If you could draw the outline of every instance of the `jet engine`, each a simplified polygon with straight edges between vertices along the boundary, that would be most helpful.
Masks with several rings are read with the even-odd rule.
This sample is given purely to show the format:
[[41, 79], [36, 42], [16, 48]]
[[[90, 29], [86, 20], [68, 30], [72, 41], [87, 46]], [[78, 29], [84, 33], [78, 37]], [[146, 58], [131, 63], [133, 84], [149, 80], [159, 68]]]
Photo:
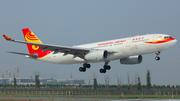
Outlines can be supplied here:
[[86, 54], [84, 58], [88, 61], [94, 62], [101, 61], [108, 59], [109, 54], [108, 53], [106, 50], [100, 50], [96, 51], [91, 51], [90, 53]]
[[120, 59], [120, 63], [123, 64], [137, 64], [141, 63], [143, 59], [141, 55], [136, 55], [138, 56], [131, 56], [126, 58]]

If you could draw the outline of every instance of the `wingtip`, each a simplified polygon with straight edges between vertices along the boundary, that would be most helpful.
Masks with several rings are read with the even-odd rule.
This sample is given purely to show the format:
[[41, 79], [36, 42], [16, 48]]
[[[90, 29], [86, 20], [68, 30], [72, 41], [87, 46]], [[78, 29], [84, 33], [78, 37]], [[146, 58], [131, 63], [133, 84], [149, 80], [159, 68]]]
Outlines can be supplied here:
[[2, 36], [7, 40], [12, 40], [12, 39], [5, 35]]

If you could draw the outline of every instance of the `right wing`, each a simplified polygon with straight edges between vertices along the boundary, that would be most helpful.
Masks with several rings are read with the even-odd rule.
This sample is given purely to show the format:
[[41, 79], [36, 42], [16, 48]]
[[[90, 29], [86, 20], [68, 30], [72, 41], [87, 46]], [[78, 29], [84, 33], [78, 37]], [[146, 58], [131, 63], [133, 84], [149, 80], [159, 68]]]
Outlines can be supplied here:
[[38, 57], [38, 56], [34, 54], [34, 55], [27, 54], [25, 53], [13, 52], [8, 52], [6, 53], [11, 53], [15, 54], [24, 55], [30, 57], [34, 59], [37, 59]]

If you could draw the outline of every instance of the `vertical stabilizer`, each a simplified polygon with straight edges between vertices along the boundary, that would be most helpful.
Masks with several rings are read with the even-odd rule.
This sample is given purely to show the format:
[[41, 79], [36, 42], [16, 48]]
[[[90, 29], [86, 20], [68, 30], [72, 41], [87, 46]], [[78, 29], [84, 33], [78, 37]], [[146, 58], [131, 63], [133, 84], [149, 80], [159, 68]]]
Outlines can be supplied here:
[[[38, 58], [41, 58], [49, 54], [50, 52], [51, 54], [51, 51], [47, 51], [43, 52], [43, 50], [38, 48], [41, 46], [38, 46], [27, 44], [27, 49], [28, 47], [29, 54], [34, 55], [34, 54], [38, 55]], [[25, 41], [27, 42], [38, 43], [42, 43], [38, 38], [29, 28], [24, 28], [26, 29], [22, 29], [22, 31], [24, 35]]]

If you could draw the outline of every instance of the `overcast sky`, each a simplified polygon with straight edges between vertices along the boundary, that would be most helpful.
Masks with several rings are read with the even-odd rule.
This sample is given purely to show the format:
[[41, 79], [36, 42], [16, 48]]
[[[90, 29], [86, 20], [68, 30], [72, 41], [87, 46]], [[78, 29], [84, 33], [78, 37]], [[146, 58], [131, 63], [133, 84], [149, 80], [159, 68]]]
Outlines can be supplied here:
[[[30, 0], [1, 0], [0, 5], [0, 34], [5, 34], [17, 40], [24, 40], [21, 28], [30, 28], [40, 39], [43, 43], [50, 44], [69, 46], [84, 44], [88, 43], [108, 40], [146, 34], [157, 33], [169, 34], [178, 40], [180, 37], [180, 0], [88, 0]], [[151, 83], [158, 85], [180, 85], [180, 65], [179, 41], [178, 41], [176, 45], [160, 53], [161, 60], [156, 62], [154, 54], [143, 55], [143, 63], [136, 65], [121, 65], [119, 60], [110, 62], [112, 69], [105, 74], [99, 73], [99, 70], [105, 63], [95, 63], [91, 64], [91, 68], [86, 71], [85, 73], [79, 72], [79, 68], [83, 64], [63, 65], [47, 63], [26, 58], [23, 56], [6, 53], [5, 51], [13, 51], [25, 53], [28, 53], [26, 45], [17, 43], [8, 42], [1, 36], [0, 41], [1, 50], [0, 51], [0, 73], [1, 73], [19, 66], [20, 67], [32, 66], [33, 67], [20, 69], [20, 77], [25, 78], [29, 78], [32, 74], [34, 79], [34, 72], [39, 72], [41, 76], [39, 77], [50, 78], [51, 73], [56, 76], [55, 79], [70, 79], [71, 71], [73, 75], [73, 79], [84, 79], [93, 78], [93, 72], [96, 74], [98, 83], [103, 85], [105, 82], [105, 76], [110, 76], [110, 84], [117, 84], [117, 76], [122, 79], [122, 84], [127, 84], [127, 72], [129, 72], [131, 82], [135, 82], [134, 77], [136, 73], [140, 75], [142, 84], [146, 84], [146, 75], [148, 68], [151, 73]], [[17, 74], [15, 70], [12, 74]], [[4, 76], [8, 79], [8, 74]], [[89, 83], [87, 79], [85, 83]], [[44, 75], [50, 75], [45, 77]]]

